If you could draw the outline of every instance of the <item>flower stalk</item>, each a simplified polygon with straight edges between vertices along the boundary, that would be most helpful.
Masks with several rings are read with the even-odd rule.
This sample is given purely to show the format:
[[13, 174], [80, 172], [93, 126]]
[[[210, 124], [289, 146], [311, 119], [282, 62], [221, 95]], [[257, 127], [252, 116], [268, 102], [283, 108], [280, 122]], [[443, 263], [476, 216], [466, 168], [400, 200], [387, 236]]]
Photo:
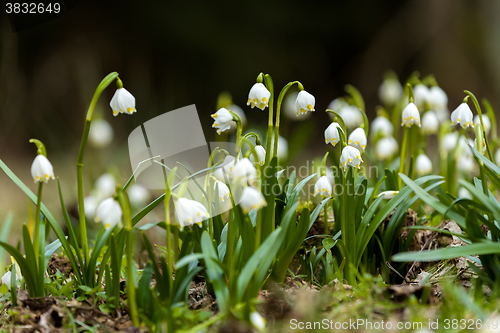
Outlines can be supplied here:
[[[262, 73], [258, 76], [258, 80], [263, 76], [265, 84], [267, 88], [271, 94], [269, 102], [269, 110], [268, 127], [266, 147], [266, 160], [265, 164], [267, 165], [270, 163], [271, 155], [269, 152], [271, 151], [271, 146], [273, 138], [273, 125], [274, 117], [273, 119], [274, 105], [274, 88], [272, 79], [270, 75], [266, 74], [264, 77]], [[277, 142], [278, 138], [276, 136], [275, 141]]]
[[[277, 157], [277, 152], [279, 133], [280, 121], [281, 107], [284, 97], [287, 92], [293, 85], [293, 84], [297, 84], [299, 88], [300, 91], [303, 91], [304, 89], [303, 85], [298, 81], [292, 81], [294, 82], [289, 82], [281, 91], [278, 98], [277, 105], [276, 119], [275, 123], [274, 144], [273, 157]], [[267, 148], [267, 152], [270, 153], [269, 146]], [[271, 109], [271, 104], [270, 106], [270, 111]], [[267, 156], [266, 159], [267, 161]]]

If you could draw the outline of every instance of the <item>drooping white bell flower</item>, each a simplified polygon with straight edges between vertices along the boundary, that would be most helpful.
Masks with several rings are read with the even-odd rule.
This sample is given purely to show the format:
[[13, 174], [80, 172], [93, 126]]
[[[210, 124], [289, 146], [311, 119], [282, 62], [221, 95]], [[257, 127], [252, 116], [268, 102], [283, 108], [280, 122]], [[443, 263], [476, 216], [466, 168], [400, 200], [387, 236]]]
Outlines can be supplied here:
[[304, 113], [315, 111], [314, 106], [315, 108], [315, 97], [311, 94], [303, 90], [298, 93], [295, 105], [296, 105], [296, 116], [299, 116], [299, 114], [306, 114]]
[[84, 204], [85, 216], [90, 219], [93, 219], [95, 216], [96, 210], [99, 203], [98, 199], [92, 195], [91, 195], [84, 198]]
[[378, 94], [379, 98], [383, 103], [383, 104], [387, 106], [391, 106], [395, 105], [400, 98], [403, 92], [403, 88], [398, 80], [393, 78], [388, 78], [383, 81], [378, 90]]
[[325, 170], [326, 176], [329, 182], [333, 185], [335, 182], [335, 176], [333, 171], [331, 167], [326, 167]]
[[43, 182], [47, 183], [49, 179], [55, 179], [55, 177], [52, 164], [50, 162], [43, 154], [38, 154], [35, 158], [32, 164], [31, 169], [31, 174], [33, 179], [35, 183], [39, 182]]
[[202, 221], [208, 219], [210, 216], [205, 206], [197, 201], [184, 198], [179, 198], [174, 201], [175, 211], [176, 218], [179, 223], [181, 229], [188, 225], [195, 224], [201, 225]]
[[222, 164], [222, 170], [221, 176], [223, 177], [216, 177], [217, 179], [226, 183], [229, 179], [232, 179], [234, 169], [235, 157], [230, 155], [226, 156]]
[[458, 132], [452, 132], [444, 135], [440, 144], [440, 148], [442, 152], [447, 153], [456, 147], [458, 142]]
[[[234, 104], [232, 104], [230, 105], [226, 108], [239, 116], [241, 120], [242, 126], [245, 126], [247, 122], [247, 119], [245, 113], [242, 108]], [[230, 123], [230, 129], [227, 131], [230, 133], [234, 132], [237, 128], [235, 120]]]
[[292, 121], [302, 121], [308, 119], [311, 115], [312, 114], [308, 112], [299, 117], [297, 117], [297, 113], [296, 106], [295, 104], [297, 99], [298, 93], [297, 91], [293, 91], [295, 92], [288, 93], [284, 99], [282, 106], [282, 110], [284, 115], [289, 119]]
[[438, 132], [439, 126], [439, 120], [435, 112], [431, 111], [427, 111], [423, 116], [422, 121], [422, 132], [426, 134], [435, 134]]
[[261, 316], [259, 312], [255, 311], [250, 314], [250, 320], [253, 326], [259, 330], [260, 331], [264, 331], [265, 327], [266, 327], [266, 323], [265, 319]]
[[434, 86], [429, 89], [429, 98], [431, 106], [436, 110], [445, 109], [447, 108], [448, 100], [447, 94], [438, 86]]
[[256, 169], [252, 163], [248, 158], [243, 158], [238, 160], [233, 169], [232, 177], [235, 182], [239, 182], [243, 184], [252, 184], [256, 181], [257, 173]]
[[399, 191], [384, 191], [380, 193], [379, 192], [378, 197], [384, 196], [382, 197], [385, 199], [391, 199], [399, 193]]
[[458, 160], [457, 163], [457, 169], [465, 173], [471, 173], [474, 171], [475, 167], [475, 161], [473, 157], [469, 155], [461, 155]]
[[346, 146], [343, 150], [340, 159], [341, 164], [346, 171], [348, 165], [349, 166], [355, 167], [359, 169], [360, 168], [360, 164], [363, 162], [360, 151], [356, 148], [351, 146]]
[[343, 133], [343, 130], [341, 126], [337, 123], [336, 122], [332, 122], [327, 128], [324, 133], [325, 137], [325, 143], [327, 144], [331, 143], [333, 145], [331, 146], [336, 146], [337, 143], [340, 142], [340, 137], [339, 133], [337, 129], [338, 127]]
[[474, 141], [471, 139], [464, 137], [460, 137], [458, 144], [458, 148], [457, 149], [459, 154], [465, 155], [469, 157], [472, 157], [473, 155], [471, 150], [469, 146], [476, 147], [477, 147]]
[[266, 88], [264, 84], [260, 83], [255, 83], [252, 87], [249, 93], [247, 104], [247, 105], [251, 105], [251, 108], [257, 107], [263, 110], [268, 106], [269, 100], [271, 96], [271, 95], [270, 91]]
[[150, 197], [150, 192], [143, 186], [139, 184], [133, 184], [128, 188], [127, 193], [131, 204], [135, 206], [140, 206], [145, 204], [149, 201]]
[[422, 176], [428, 174], [432, 172], [432, 163], [428, 156], [424, 154], [420, 154], [419, 156], [418, 154], [415, 164], [415, 169], [416, 173], [418, 176]]
[[124, 88], [118, 88], [112, 98], [110, 104], [114, 116], [116, 116], [120, 113], [132, 114], [137, 111], [135, 105], [135, 97], [128, 91]]
[[280, 136], [278, 138], [277, 157], [281, 160], [285, 160], [288, 156], [288, 142], [284, 137]]
[[267, 203], [261, 192], [259, 190], [252, 187], [245, 187], [242, 192], [241, 197], [240, 205], [244, 213], [248, 213], [252, 209], [258, 210], [267, 205]]
[[[12, 276], [12, 272], [11, 271], [7, 271], [2, 277], [1, 279], [2, 285], [5, 284], [8, 288], [10, 290], [12, 286], [11, 283]], [[21, 279], [17, 273], [15, 271], [16, 280], [16, 284], [19, 288], [20, 282], [21, 284]], [[16, 267], [17, 269], [17, 264]]]
[[89, 133], [89, 142], [94, 146], [98, 148], [103, 148], [109, 145], [113, 139], [114, 133], [113, 129], [110, 124], [106, 120], [102, 119], [93, 120]]
[[375, 147], [375, 151], [376, 155], [379, 160], [385, 160], [392, 157], [397, 153], [399, 149], [398, 142], [392, 136], [388, 136], [388, 137], [381, 138], [377, 143]]
[[210, 116], [214, 119], [214, 122], [212, 126], [212, 128], [218, 128], [217, 132], [219, 135], [224, 131], [230, 129], [233, 118], [232, 114], [225, 108], [221, 108], [215, 113]]
[[[327, 108], [328, 109], [330, 109], [336, 112], [338, 112], [344, 107], [349, 105], [344, 99], [340, 98], [336, 98], [330, 102]], [[335, 116], [331, 113], [328, 114], [332, 117], [334, 117]]]
[[[257, 154], [257, 160], [260, 166], [264, 165], [265, 162], [266, 152], [262, 145], [256, 145], [254, 149], [255, 149], [255, 153]], [[253, 153], [254, 152], [251, 152], [250, 157], [250, 161], [253, 163], [255, 163], [255, 157]]]
[[452, 112], [451, 117], [451, 126], [459, 124], [463, 129], [465, 129], [469, 127], [474, 127], [473, 118], [473, 114], [470, 108], [467, 103], [462, 103]]
[[[486, 115], [482, 115], [484, 128], [483, 128], [487, 135], [489, 133], [491, 129], [491, 122], [488, 116]], [[479, 123], [480, 125], [480, 119], [479, 115], [476, 115], [474, 118], [474, 124], [476, 127]]]
[[363, 122], [363, 117], [361, 113], [357, 107], [353, 105], [346, 105], [338, 111], [339, 116], [343, 119], [345, 125], [348, 129], [352, 129], [360, 126]]
[[379, 135], [383, 137], [392, 136], [394, 129], [394, 128], [390, 120], [383, 116], [377, 116], [372, 122], [370, 128], [371, 137], [374, 137]]
[[495, 162], [499, 167], [500, 165], [500, 148], [498, 149], [497, 150], [495, 154]]
[[420, 116], [417, 106], [413, 103], [409, 103], [403, 110], [402, 115], [402, 121], [401, 126], [405, 126], [410, 127], [413, 125], [418, 125], [416, 126], [421, 127]]
[[93, 195], [100, 200], [104, 198], [109, 197], [114, 195], [116, 191], [116, 183], [115, 179], [113, 175], [109, 173], [105, 173], [99, 177], [95, 183], [95, 186], [93, 192], [92, 190], [92, 195]]
[[470, 193], [466, 188], [462, 187], [461, 186], [458, 190], [458, 197], [461, 198], [465, 198], [472, 199], [472, 195]]
[[417, 84], [413, 89], [415, 103], [419, 108], [423, 110], [425, 106], [426, 103], [429, 104], [431, 103], [431, 94], [429, 88], [422, 84]]
[[224, 183], [220, 181], [216, 181], [214, 184], [214, 190], [217, 190], [218, 192], [218, 197], [221, 202], [223, 202], [225, 199], [230, 197], [230, 192], [228, 186]]
[[314, 189], [314, 196], [315, 196], [319, 194], [322, 198], [326, 198], [331, 196], [332, 192], [332, 186], [327, 176], [321, 176], [315, 184]]
[[104, 200], [100, 203], [96, 210], [95, 217], [95, 222], [102, 223], [105, 229], [113, 228], [120, 223], [123, 213], [119, 203], [115, 199], [111, 197]]
[[364, 129], [360, 128], [356, 128], [355, 130], [350, 133], [348, 140], [348, 145], [352, 146], [356, 148], [362, 152], [364, 152], [366, 147], [367, 141], [366, 135]]

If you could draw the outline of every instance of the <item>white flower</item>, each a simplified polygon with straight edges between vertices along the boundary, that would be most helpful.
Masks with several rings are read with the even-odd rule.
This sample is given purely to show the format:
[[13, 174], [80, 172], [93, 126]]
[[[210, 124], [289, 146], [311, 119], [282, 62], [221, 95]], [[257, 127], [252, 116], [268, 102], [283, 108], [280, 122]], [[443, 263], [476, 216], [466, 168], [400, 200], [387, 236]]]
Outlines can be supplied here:
[[342, 128], [338, 123], [334, 122], [332, 122], [327, 128], [324, 133], [325, 137], [325, 142], [326, 144], [331, 143], [333, 147], [334, 146], [339, 142], [340, 142], [340, 137], [339, 133], [337, 129], [338, 128], [343, 132]]
[[385, 160], [392, 157], [393, 156], [397, 153], [399, 148], [398, 143], [392, 136], [391, 136], [380, 139], [376, 144], [375, 149], [376, 155], [379, 160]]
[[360, 126], [363, 122], [363, 117], [361, 113], [357, 107], [353, 105], [346, 105], [338, 111], [339, 116], [343, 119], [345, 125], [348, 129], [352, 129]]
[[247, 105], [251, 105], [251, 108], [257, 107], [263, 110], [268, 106], [269, 100], [271, 96], [271, 95], [270, 91], [266, 88], [264, 84], [260, 83], [255, 83], [252, 87], [249, 93], [247, 104]]
[[286, 139], [281, 136], [278, 137], [277, 153], [277, 157], [281, 160], [285, 160], [288, 156], [288, 143]]
[[439, 120], [435, 112], [431, 111], [427, 111], [423, 116], [422, 121], [422, 132], [426, 134], [435, 134], [438, 132], [439, 126]]
[[326, 176], [331, 185], [335, 183], [335, 176], [333, 171], [331, 167], [326, 167], [325, 170]]
[[[236, 105], [232, 104], [230, 105], [226, 108], [239, 116], [241, 120], [242, 126], [245, 126], [247, 122], [247, 119], [243, 109]], [[229, 130], [230, 133], [234, 132], [236, 129], [236, 122], [234, 121], [232, 121], [230, 125], [231, 126]]]
[[435, 111], [436, 115], [439, 120], [440, 123], [446, 123], [448, 122], [450, 117], [450, 113], [449, 113], [448, 109], [436, 109]]
[[254, 327], [261, 331], [262, 331], [265, 329], [266, 325], [265, 319], [256, 311], [255, 311], [250, 314], [250, 320]]
[[431, 99], [431, 94], [429, 88], [422, 84], [418, 84], [413, 88], [415, 104], [418, 105], [419, 108], [424, 109], [425, 103], [429, 103], [430, 105]]
[[315, 184], [314, 189], [314, 194], [315, 196], [319, 194], [322, 198], [326, 198], [331, 196], [332, 192], [332, 186], [327, 176], [321, 176]]
[[216, 181], [214, 184], [214, 190], [218, 189], [218, 196], [220, 201], [223, 202], [225, 199], [230, 197], [230, 192], [228, 186], [224, 183], [220, 181]]
[[223, 181], [223, 182], [227, 182], [227, 180], [232, 178], [234, 169], [235, 157], [230, 155], [229, 155], [227, 156], [226, 156], [222, 164], [223, 177], [220, 178], [216, 176], [217, 179]]
[[112, 196], [115, 194], [116, 188], [116, 182], [114, 176], [109, 173], [105, 173], [98, 178], [95, 184], [95, 187], [92, 193], [96, 198], [100, 199]]
[[35, 157], [35, 158], [32, 164], [31, 169], [31, 174], [33, 179], [35, 183], [40, 182], [48, 182], [49, 179], [55, 179], [55, 177], [52, 164], [50, 162], [44, 155], [40, 154]]
[[394, 128], [390, 120], [383, 116], [377, 116], [372, 122], [370, 128], [370, 133], [372, 137], [374, 137], [380, 134], [380, 135], [384, 137], [388, 136], [392, 136], [394, 129]]
[[308, 112], [309, 111], [315, 111], [314, 106], [315, 108], [315, 97], [309, 93], [303, 90], [298, 93], [295, 105], [296, 105], [296, 116], [299, 116], [299, 114], [304, 114]]
[[462, 187], [461, 186], [458, 190], [458, 197], [461, 198], [465, 198], [472, 199], [472, 197], [468, 190], [466, 188]]
[[[254, 149], [257, 156], [257, 160], [258, 162], [261, 166], [264, 165], [265, 161], [266, 153], [265, 149], [260, 145], [256, 145]], [[255, 158], [253, 152], [251, 152], [250, 157], [250, 161], [253, 163], [255, 163]]]
[[452, 112], [451, 117], [451, 126], [459, 124], [464, 129], [468, 128], [469, 126], [474, 127], [473, 120], [473, 114], [470, 108], [467, 103], [462, 103]]
[[[484, 128], [483, 129], [486, 133], [488, 135], [491, 129], [491, 122], [488, 116], [486, 115], [482, 115]], [[474, 118], [474, 124], [476, 127], [479, 123], [480, 125], [480, 119], [479, 115], [476, 115]]]
[[465, 173], [470, 173], [474, 171], [475, 167], [475, 162], [474, 158], [469, 155], [461, 155], [458, 160], [457, 163], [457, 169]]
[[247, 213], [253, 209], [257, 210], [267, 205], [266, 201], [262, 194], [259, 190], [252, 187], [245, 187], [242, 192], [241, 196], [241, 200], [240, 202], [243, 212]]
[[230, 129], [233, 118], [232, 114], [225, 108], [221, 108], [215, 113], [210, 116], [214, 119], [214, 122], [212, 126], [212, 128], [218, 128], [217, 133], [220, 134], [224, 131]]
[[233, 180], [245, 184], [250, 183], [248, 184], [253, 184], [257, 177], [257, 172], [254, 166], [251, 161], [247, 158], [243, 158], [238, 160], [233, 169], [232, 176]]
[[85, 216], [90, 219], [92, 219], [95, 217], [96, 209], [98, 205], [99, 202], [97, 198], [91, 195], [89, 196], [84, 198], [84, 206]]
[[122, 210], [119, 203], [115, 199], [111, 197], [104, 200], [100, 203], [96, 210], [95, 217], [95, 222], [99, 222], [103, 224], [106, 229], [112, 228], [117, 225], [121, 222], [122, 214]]
[[[338, 112], [344, 107], [349, 105], [344, 99], [340, 98], [335, 98], [337, 99], [332, 100], [328, 106], [327, 109], [330, 109], [334, 111]], [[333, 118], [335, 116], [331, 113], [328, 114]]]
[[434, 86], [429, 89], [429, 97], [430, 103], [433, 107], [435, 109], [439, 109], [439, 110], [447, 108], [448, 98], [446, 94], [443, 89], [442, 89], [438, 86]]
[[499, 167], [500, 165], [500, 148], [498, 149], [497, 150], [495, 154], [495, 162]]
[[[11, 287], [12, 272], [8, 271], [1, 277], [2, 284], [8, 285], [7, 286], [10, 291]], [[16, 277], [16, 284], [19, 288], [20, 282], [21, 284], [21, 279], [17, 273], [15, 273]], [[18, 265], [16, 265], [16, 268], [18, 268]]]
[[289, 119], [293, 121], [302, 121], [309, 118], [312, 115], [309, 112], [304, 114], [300, 117], [297, 117], [296, 108], [295, 103], [299, 92], [295, 91], [294, 92], [288, 93], [285, 98], [282, 105], [282, 110], [284, 115]]
[[424, 154], [420, 154], [419, 156], [418, 154], [415, 164], [416, 175], [421, 176], [428, 174], [432, 172], [432, 163], [428, 156]]
[[148, 202], [150, 198], [150, 194], [148, 190], [143, 186], [139, 184], [132, 184], [127, 191], [128, 196], [130, 201], [132, 205], [138, 206], [143, 205]]
[[403, 92], [402, 87], [398, 80], [393, 78], [389, 78], [384, 80], [380, 86], [378, 92], [379, 97], [381, 101], [382, 101], [384, 105], [391, 106], [397, 103]]
[[118, 113], [123, 113], [132, 114], [137, 111], [135, 107], [135, 97], [129, 92], [124, 88], [118, 88], [115, 93], [111, 100], [110, 105], [114, 116], [118, 116]]
[[445, 134], [440, 144], [440, 147], [443, 152], [446, 153], [450, 151], [456, 147], [458, 142], [458, 132], [453, 132]]
[[350, 146], [346, 146], [343, 150], [340, 159], [340, 161], [345, 171], [345, 168], [346, 170], [348, 165], [349, 165], [353, 167], [360, 168], [360, 163], [364, 162], [361, 158], [360, 153], [358, 149]]
[[410, 127], [413, 125], [421, 126], [420, 117], [420, 115], [417, 106], [413, 103], [409, 103], [404, 109], [402, 113], [402, 121], [401, 126], [405, 126]]
[[367, 140], [365, 132], [362, 128], [356, 128], [349, 136], [348, 143], [349, 145], [354, 147], [363, 152], [365, 151]]
[[103, 148], [109, 145], [113, 139], [114, 133], [113, 129], [110, 124], [106, 120], [102, 119], [97, 119], [92, 122], [91, 127], [89, 133], [89, 142], [94, 146], [98, 148]]
[[186, 226], [196, 223], [200, 226], [202, 221], [208, 219], [210, 216], [205, 206], [199, 202], [192, 200], [184, 198], [179, 198], [174, 202], [175, 210], [175, 214], [178, 221], [181, 229]]
[[399, 191], [384, 191], [380, 193], [379, 193], [378, 197], [383, 196], [384, 199], [391, 199], [399, 193]]

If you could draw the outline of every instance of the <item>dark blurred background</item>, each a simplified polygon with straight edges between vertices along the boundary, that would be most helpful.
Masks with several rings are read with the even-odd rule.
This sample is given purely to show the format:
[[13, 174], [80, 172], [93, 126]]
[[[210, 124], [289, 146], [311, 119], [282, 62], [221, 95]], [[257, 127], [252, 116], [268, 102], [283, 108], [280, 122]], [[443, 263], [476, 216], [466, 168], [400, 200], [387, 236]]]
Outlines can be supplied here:
[[[216, 111], [217, 96], [224, 90], [231, 92], [235, 103], [244, 109], [251, 123], [265, 125], [268, 114], [245, 106], [248, 92], [260, 72], [270, 73], [279, 89], [291, 80], [300, 80], [308, 91], [316, 97], [316, 113], [307, 120], [317, 124], [317, 133], [306, 138], [312, 149], [323, 142], [322, 134], [329, 118], [323, 111], [332, 99], [344, 94], [343, 87], [348, 83], [357, 87], [364, 96], [369, 117], [373, 119], [375, 107], [378, 103], [377, 90], [385, 71], [392, 68], [403, 81], [416, 69], [424, 76], [433, 73], [442, 88], [448, 93], [450, 110], [464, 98], [463, 89], [471, 90], [479, 97], [488, 97], [495, 108], [500, 105], [500, 1], [427, 0], [295, 1], [210, 2], [206, 1], [103, 1], [80, 0], [76, 6], [63, 16], [37, 27], [13, 33], [3, 9], [0, 15], [0, 158], [10, 165], [23, 180], [30, 182], [29, 168], [36, 148], [27, 142], [33, 136], [45, 142], [57, 173], [73, 181], [76, 175], [74, 166], [86, 111], [98, 82], [109, 72], [118, 71], [127, 89], [136, 97], [138, 112], [132, 116], [123, 115], [113, 118], [108, 104], [115, 89], [107, 89], [101, 97], [98, 110], [112, 125], [115, 131], [114, 150], [105, 156], [126, 157], [126, 141], [129, 132], [142, 123], [165, 112], [195, 103], [201, 116], [207, 140], [213, 140], [216, 135], [209, 115]], [[12, 193], [4, 189], [14, 189], [5, 176], [0, 173], [0, 219], [11, 205]], [[126, 158], [122, 158], [123, 163], [116, 163], [125, 176], [132, 171]], [[88, 154], [86, 168], [96, 155]]]

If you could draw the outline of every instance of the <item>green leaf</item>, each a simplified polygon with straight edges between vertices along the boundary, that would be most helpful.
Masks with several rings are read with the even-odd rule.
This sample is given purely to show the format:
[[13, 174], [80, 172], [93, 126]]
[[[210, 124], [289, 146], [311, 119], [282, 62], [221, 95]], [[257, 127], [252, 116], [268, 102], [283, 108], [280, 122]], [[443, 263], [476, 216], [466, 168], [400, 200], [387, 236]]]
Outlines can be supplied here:
[[418, 252], [409, 252], [396, 254], [392, 258], [393, 261], [401, 262], [416, 261], [422, 262], [431, 261], [435, 261], [460, 257], [474, 255], [479, 255], [496, 254], [500, 253], [500, 243], [489, 242], [485, 243], [476, 243], [471, 245], [456, 247], [452, 247], [441, 249]]
[[310, 222], [309, 229], [310, 229], [316, 220], [324, 206], [328, 204], [329, 200], [333, 199], [330, 196], [329, 198], [325, 198], [313, 211], [310, 216]]
[[36, 291], [37, 286], [35, 282], [36, 277], [31, 268], [33, 267], [36, 271], [36, 266], [30, 266], [27, 261], [24, 257], [16, 248], [9, 244], [4, 242], [0, 242], [0, 246], [1, 246], [12, 256], [13, 256], [17, 263], [20, 267], [23, 277], [27, 284], [28, 292], [31, 297], [37, 297], [37, 289]]
[[336, 241], [331, 238], [324, 238], [322, 242], [324, 248], [328, 250], [329, 250], [335, 246], [336, 242]]
[[[14, 216], [13, 213], [9, 212], [6, 217], [1, 227], [0, 232], [0, 241], [3, 242], [7, 242], [8, 240]], [[4, 255], [5, 250], [1, 247], [0, 248], [0, 272], [3, 272], [4, 267], [6, 266], [5, 263], [5, 253]]]
[[218, 260], [217, 254], [213, 245], [210, 237], [207, 231], [204, 231], [201, 238], [201, 243], [202, 251], [206, 258], [205, 262], [207, 274], [212, 285], [214, 289], [218, 303], [220, 311], [224, 313], [228, 310], [228, 306], [227, 302], [229, 297], [229, 291], [226, 284], [224, 273], [220, 265], [216, 263]]

